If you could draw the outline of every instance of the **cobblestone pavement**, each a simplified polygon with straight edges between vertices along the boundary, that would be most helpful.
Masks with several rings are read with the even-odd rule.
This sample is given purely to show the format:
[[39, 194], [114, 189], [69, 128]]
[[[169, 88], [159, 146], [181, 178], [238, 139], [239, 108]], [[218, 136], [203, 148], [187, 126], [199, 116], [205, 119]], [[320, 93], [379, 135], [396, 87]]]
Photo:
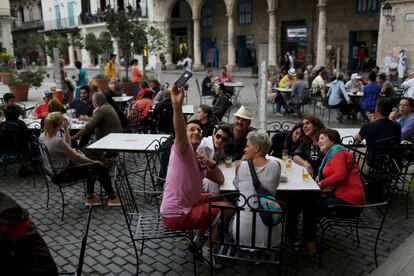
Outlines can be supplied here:
[[[7, 174], [0, 170], [0, 190], [9, 195], [30, 211], [32, 218], [48, 245], [79, 239], [82, 234], [83, 225], [87, 210], [82, 204], [83, 185], [75, 185], [64, 190], [67, 203], [64, 221], [60, 220], [61, 201], [57, 187], [51, 185], [51, 205], [46, 209], [46, 187], [42, 176], [36, 175], [36, 186], [27, 183], [26, 179], [17, 176], [15, 167], [11, 166]], [[347, 230], [337, 230], [327, 234], [327, 242], [325, 243], [322, 267], [318, 268], [317, 260], [299, 256], [286, 247], [283, 271], [285, 275], [367, 275], [375, 268], [373, 256], [374, 235], [367, 231], [361, 231], [361, 243], [358, 247], [355, 235]], [[135, 258], [121, 208], [94, 208], [84, 266], [84, 273], [95, 272], [99, 275], [130, 275], [135, 273]], [[193, 275], [192, 256], [186, 249], [187, 245], [182, 240], [171, 239], [167, 240], [146, 242], [146, 247], [141, 258], [140, 275]], [[414, 216], [414, 209], [411, 203], [409, 207], [410, 219], [405, 219], [404, 201], [397, 199], [391, 205], [378, 246], [378, 259], [380, 263], [414, 231], [414, 226], [411, 218]], [[217, 275], [275, 275], [278, 270], [277, 266], [225, 261], [222, 269], [217, 271]], [[71, 270], [77, 264], [79, 248], [76, 244], [63, 247], [51, 247], [52, 254], [61, 272]], [[256, 79], [240, 77], [235, 79], [242, 81], [245, 85], [240, 98], [240, 103], [250, 105], [257, 111], [256, 97], [253, 84]], [[189, 104], [198, 105], [199, 99], [195, 87], [195, 77], [190, 81]], [[40, 91], [32, 91], [28, 103], [40, 102], [42, 89], [51, 86], [47, 81]], [[140, 211], [153, 211], [156, 205], [147, 202], [142, 198], [138, 198]], [[178, 73], [164, 74], [166, 81], [170, 82], [178, 78]], [[197, 267], [200, 275], [208, 275], [208, 268], [201, 264]], [[267, 122], [276, 119], [269, 104]], [[359, 127], [362, 123], [354, 124], [344, 123], [340, 127]], [[286, 120], [298, 121], [297, 118], [276, 118], [280, 121]], [[136, 184], [143, 180], [135, 177], [131, 182]], [[6, 92], [7, 88], [0, 84], [0, 92]], [[337, 127], [338, 123], [332, 122], [330, 127]], [[204, 75], [195, 75], [201, 80]], [[237, 103], [234, 112], [238, 108]], [[137, 162], [142, 165], [145, 162]]]
[[[13, 198], [24, 207], [28, 209], [34, 222], [47, 243], [51, 248], [52, 255], [61, 271], [71, 271], [78, 262], [79, 245], [70, 245], [63, 247], [52, 247], [53, 244], [79, 239], [82, 235], [83, 224], [88, 210], [83, 205], [82, 198], [84, 189], [81, 184], [64, 189], [66, 204], [64, 221], [60, 220], [61, 202], [59, 192], [56, 186], [51, 185], [51, 204], [47, 210], [46, 205], [46, 187], [42, 176], [36, 175], [36, 187], [28, 183], [26, 179], [16, 176], [15, 167], [11, 166], [6, 176], [2, 170], [0, 177], [0, 190]], [[323, 257], [322, 267], [318, 269], [318, 263], [316, 259], [306, 258], [295, 254], [288, 244], [284, 255], [283, 274], [288, 275], [368, 275], [375, 267], [373, 256], [374, 235], [368, 231], [361, 231], [361, 245], [357, 244], [355, 234], [347, 230], [338, 229], [327, 234]], [[135, 258], [123, 215], [120, 207], [94, 207], [85, 260], [84, 270], [85, 274], [95, 272], [99, 275], [130, 275], [135, 273]], [[187, 243], [179, 239], [147, 241], [143, 254], [140, 258], [140, 275], [193, 275], [192, 256], [186, 249]], [[414, 231], [414, 226], [411, 218], [414, 216], [414, 209], [411, 203], [409, 209], [410, 219], [405, 219], [404, 201], [397, 199], [391, 205], [378, 246], [378, 259], [380, 263]], [[272, 265], [256, 264], [249, 264], [238, 262], [224, 261], [224, 266], [221, 270], [217, 271], [217, 275], [276, 275], [279, 267]], [[138, 196], [137, 201], [141, 211], [153, 211], [157, 207], [153, 204]], [[142, 174], [130, 177], [132, 185], [136, 186], [142, 184]], [[199, 275], [208, 275], [208, 268], [202, 264], [198, 264]], [[142, 165], [146, 162], [141, 155], [137, 163]], [[130, 168], [136, 168], [132, 160], [129, 160]]]

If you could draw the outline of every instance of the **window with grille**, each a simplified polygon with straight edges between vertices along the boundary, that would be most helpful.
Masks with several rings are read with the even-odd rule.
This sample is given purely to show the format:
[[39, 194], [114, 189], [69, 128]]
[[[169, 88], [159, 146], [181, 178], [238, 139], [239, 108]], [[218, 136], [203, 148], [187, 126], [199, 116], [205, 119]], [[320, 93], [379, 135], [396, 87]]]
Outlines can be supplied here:
[[380, 0], [356, 0], [356, 13], [366, 13], [375, 12], [379, 10], [380, 6]]
[[213, 8], [209, 6], [204, 6], [202, 10], [202, 23], [201, 21], [202, 27], [209, 27], [213, 26]]
[[238, 25], [247, 25], [252, 23], [252, 5], [251, 0], [240, 0], [238, 3], [237, 10]]

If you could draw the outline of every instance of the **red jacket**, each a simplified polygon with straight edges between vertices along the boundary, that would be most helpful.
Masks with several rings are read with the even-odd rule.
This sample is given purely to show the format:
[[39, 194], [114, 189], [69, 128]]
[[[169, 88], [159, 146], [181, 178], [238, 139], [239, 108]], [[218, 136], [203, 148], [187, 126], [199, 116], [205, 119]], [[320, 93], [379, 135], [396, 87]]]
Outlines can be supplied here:
[[343, 150], [336, 153], [326, 164], [323, 169], [322, 174], [324, 177], [320, 184], [325, 187], [335, 187], [334, 197], [335, 196], [342, 199], [352, 205], [361, 205], [365, 203], [365, 195], [360, 178], [358, 170], [358, 167], [356, 163], [351, 167], [349, 174], [347, 170], [351, 163], [352, 159], [352, 154], [345, 150]]

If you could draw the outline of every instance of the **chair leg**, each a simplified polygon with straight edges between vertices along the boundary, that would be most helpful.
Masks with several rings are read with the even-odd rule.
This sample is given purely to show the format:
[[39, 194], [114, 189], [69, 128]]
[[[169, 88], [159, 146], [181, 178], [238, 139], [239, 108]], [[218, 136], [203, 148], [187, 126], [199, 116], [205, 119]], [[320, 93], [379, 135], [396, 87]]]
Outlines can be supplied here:
[[325, 232], [325, 228], [322, 228], [321, 238], [319, 248], [319, 254], [318, 263], [318, 267], [321, 268], [322, 257], [322, 253], [323, 241]]
[[46, 185], [47, 193], [47, 201], [46, 208], [49, 208], [49, 197], [50, 193], [49, 190], [49, 185], [47, 179], [47, 178], [45, 175], [44, 177]]
[[62, 201], [62, 211], [61, 220], [63, 221], [64, 216], [65, 204], [63, 192], [61, 187], [59, 185], [59, 190], [61, 195]]

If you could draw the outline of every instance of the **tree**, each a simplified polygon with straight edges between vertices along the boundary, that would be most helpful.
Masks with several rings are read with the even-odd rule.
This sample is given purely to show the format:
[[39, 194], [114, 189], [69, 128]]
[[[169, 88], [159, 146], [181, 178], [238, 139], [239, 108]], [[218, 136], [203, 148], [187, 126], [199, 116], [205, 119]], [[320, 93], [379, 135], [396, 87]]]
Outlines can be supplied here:
[[109, 5], [106, 10], [105, 19], [107, 28], [110, 34], [118, 43], [119, 48], [123, 50], [124, 54], [125, 62], [126, 76], [128, 76], [128, 69], [132, 53], [133, 52], [136, 54], [141, 54], [144, 48], [147, 43], [147, 25], [143, 22], [139, 20], [140, 13], [131, 9], [114, 11]]
[[91, 57], [95, 59], [97, 57], [98, 57], [104, 53], [104, 48], [102, 47], [102, 43], [96, 38], [95, 34], [91, 33], [87, 33], [84, 39], [85, 49], [90, 53]]
[[38, 43], [42, 49], [43, 52], [47, 53], [47, 54], [53, 61], [53, 48], [57, 47], [59, 50], [59, 57], [62, 58], [66, 55], [68, 54], [68, 47], [71, 45], [69, 41], [66, 36], [63, 36], [56, 32], [52, 32], [46, 37], [48, 38], [40, 38], [38, 42]]

